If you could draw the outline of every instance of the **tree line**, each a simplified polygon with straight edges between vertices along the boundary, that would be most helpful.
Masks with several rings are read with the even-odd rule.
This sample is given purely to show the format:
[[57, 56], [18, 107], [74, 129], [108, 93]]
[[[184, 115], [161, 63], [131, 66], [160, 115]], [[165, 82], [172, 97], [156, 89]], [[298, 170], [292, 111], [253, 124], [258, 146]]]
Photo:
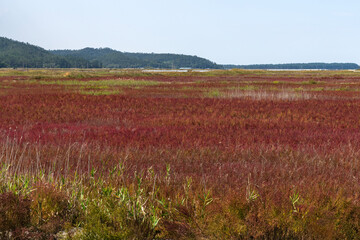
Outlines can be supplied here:
[[14, 68], [213, 68], [215, 69], [223, 67], [206, 59], [195, 56], [176, 54], [157, 54], [135, 53], [126, 53], [108, 48], [86, 48], [79, 50], [58, 50], [48, 51], [40, 47], [6, 38], [0, 36], [0, 68], [5, 68], [9, 67]]
[[287, 64], [265, 64], [243, 65], [223, 65], [225, 69], [232, 69], [236, 68], [243, 69], [300, 69], [298, 70], [305, 69], [320, 69], [337, 70], [354, 69], [358, 69], [360, 68], [358, 64], [354, 63], [291, 63]]

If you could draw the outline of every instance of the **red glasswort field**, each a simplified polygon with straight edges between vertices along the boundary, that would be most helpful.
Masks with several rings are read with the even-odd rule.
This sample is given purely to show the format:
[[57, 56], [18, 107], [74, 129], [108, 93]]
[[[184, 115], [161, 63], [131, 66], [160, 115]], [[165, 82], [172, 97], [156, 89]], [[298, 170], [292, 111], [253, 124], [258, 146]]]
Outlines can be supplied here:
[[178, 73], [143, 73], [139, 71], [75, 71], [70, 74], [60, 70], [35, 71], [7, 71], [0, 72], [0, 160], [3, 165], [0, 198], [15, 199], [6, 206], [0, 205], [0, 214], [16, 213], [8, 205], [21, 203], [29, 218], [24, 224], [15, 217], [6, 221], [13, 223], [0, 229], [0, 235], [10, 233], [23, 238], [56, 236], [60, 238], [76, 236], [83, 239], [104, 238], [166, 238], [293, 239], [356, 238], [360, 229], [359, 179], [360, 175], [360, 76], [358, 72], [320, 71], [288, 72], [244, 71], [240, 70]]

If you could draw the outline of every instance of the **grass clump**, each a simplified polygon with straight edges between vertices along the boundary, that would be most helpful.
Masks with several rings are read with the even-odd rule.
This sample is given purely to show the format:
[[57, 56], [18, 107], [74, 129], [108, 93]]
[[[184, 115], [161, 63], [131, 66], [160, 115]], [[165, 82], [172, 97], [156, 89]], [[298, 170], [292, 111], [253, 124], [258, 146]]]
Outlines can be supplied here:
[[154, 239], [158, 233], [156, 229], [160, 219], [158, 215], [159, 210], [155, 205], [157, 200], [154, 192], [149, 192], [142, 183], [143, 178], [137, 177], [137, 184], [130, 184], [129, 186], [112, 184], [108, 179], [101, 177], [96, 177], [92, 174], [89, 178], [73, 179], [61, 176], [57, 182], [52, 182], [52, 175], [37, 175], [29, 178], [28, 187], [31, 193], [26, 194], [21, 190], [21, 186], [14, 182], [13, 178], [7, 178], [6, 182], [8, 186], [17, 186], [0, 194], [0, 237], [15, 236], [25, 238], [24, 232], [28, 232], [31, 236], [51, 237], [60, 236], [72, 237], [80, 239]]
[[86, 215], [83, 227], [83, 234], [82, 239], [97, 239], [100, 235], [102, 239], [130, 239], [152, 239], [156, 237], [157, 233], [156, 227], [160, 219], [157, 215], [154, 199], [150, 199], [144, 190], [141, 183], [142, 179], [138, 177], [138, 184], [134, 189], [125, 187], [115, 188], [108, 186], [103, 186], [92, 194], [88, 195], [89, 200], [86, 209]]
[[96, 85], [92, 86], [81, 86], [80, 89], [79, 93], [85, 95], [103, 96], [106, 95], [117, 95], [122, 93], [122, 91], [120, 89], [110, 90], [110, 86], [100, 85]]
[[335, 91], [351, 91], [352, 90], [349, 86], [345, 86], [345, 87], [336, 88]]
[[199, 90], [197, 88], [189, 86], [184, 86], [186, 87], [182, 87], [181, 90], [184, 91], [190, 91]]
[[324, 91], [325, 88], [323, 87], [318, 87], [314, 88], [311, 88], [310, 91]]
[[14, 87], [7, 85], [5, 85], [0, 82], [0, 89], [9, 89]]
[[259, 87], [251, 85], [245, 85], [247, 86], [243, 86], [231, 87], [228, 89], [233, 90], [248, 91], [252, 91], [260, 89], [259, 88]]
[[320, 82], [313, 80], [307, 80], [309, 81], [304, 81], [300, 83], [303, 85], [313, 85], [321, 83]]
[[85, 95], [101, 96], [106, 95], [117, 95], [122, 93], [121, 91], [117, 90], [112, 90], [114, 91], [108, 90], [82, 90], [78, 93]]
[[205, 94], [205, 97], [213, 98], [217, 98], [222, 96], [224, 94], [218, 89], [212, 89], [210, 90], [206, 92], [205, 92], [204, 96]]

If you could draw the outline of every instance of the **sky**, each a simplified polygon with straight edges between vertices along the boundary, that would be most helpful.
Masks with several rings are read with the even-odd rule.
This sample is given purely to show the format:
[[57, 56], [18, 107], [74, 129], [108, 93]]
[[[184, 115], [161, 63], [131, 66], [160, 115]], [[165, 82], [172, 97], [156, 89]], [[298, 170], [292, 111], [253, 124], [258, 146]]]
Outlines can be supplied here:
[[72, 49], [109, 47], [120, 51], [153, 53], [174, 53], [200, 56], [220, 64], [260, 64], [326, 62], [352, 62], [360, 64], [360, 0], [354, 0], [221, 0], [100, 0], [0, 0], [0, 36], [40, 46], [46, 49]]

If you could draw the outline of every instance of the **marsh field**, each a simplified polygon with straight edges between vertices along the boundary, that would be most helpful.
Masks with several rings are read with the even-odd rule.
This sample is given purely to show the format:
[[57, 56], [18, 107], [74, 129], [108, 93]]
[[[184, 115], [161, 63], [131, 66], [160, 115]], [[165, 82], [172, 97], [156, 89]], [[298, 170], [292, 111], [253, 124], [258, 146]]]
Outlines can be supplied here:
[[205, 72], [143, 72], [139, 70], [23, 70], [1, 69], [0, 74], [0, 239], [356, 239], [360, 237], [360, 71], [289, 71], [217, 70]]

